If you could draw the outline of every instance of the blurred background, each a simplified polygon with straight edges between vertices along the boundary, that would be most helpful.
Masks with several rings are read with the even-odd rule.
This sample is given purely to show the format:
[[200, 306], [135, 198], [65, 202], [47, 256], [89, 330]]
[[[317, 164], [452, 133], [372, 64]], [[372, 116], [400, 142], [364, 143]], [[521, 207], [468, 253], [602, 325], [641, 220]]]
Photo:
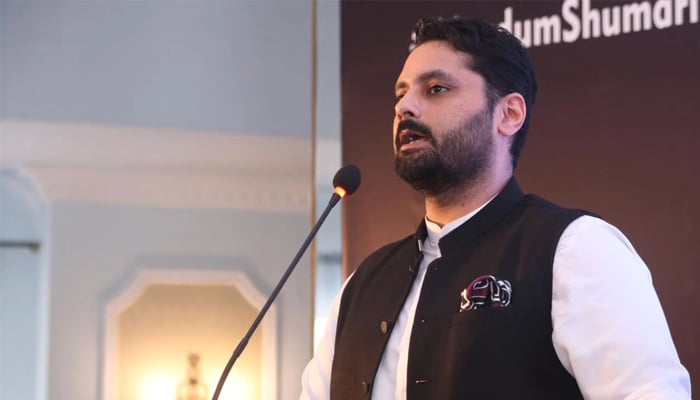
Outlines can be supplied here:
[[[229, 376], [221, 399], [297, 399], [301, 374], [324, 327], [327, 311], [343, 280], [371, 250], [413, 232], [423, 212], [421, 199], [392, 173], [391, 132], [395, 80], [406, 56], [411, 28], [420, 16], [472, 15], [508, 24], [527, 38], [539, 76], [540, 90], [528, 141], [516, 175], [525, 192], [535, 192], [563, 205], [590, 209], [622, 229], [648, 264], [681, 358], [693, 377], [700, 373], [699, 325], [696, 321], [700, 229], [697, 121], [700, 60], [699, 1], [533, 1], [158, 0], [0, 0], [0, 399], [168, 399], [210, 397], [225, 364], [331, 195], [332, 174], [344, 163], [355, 163], [363, 170], [363, 186], [332, 213]], [[578, 17], [580, 25], [577, 39], [566, 43], [560, 34]], [[618, 9], [620, 30], [596, 28]], [[550, 16], [562, 16], [566, 7], [570, 16], [557, 28]]]
[[[340, 164], [339, 2], [331, 1], [4, 1], [0, 2], [0, 306], [0, 398], [35, 399], [173, 399], [193, 368], [189, 354], [197, 354], [198, 380], [211, 394], [225, 363], [292, 258], [314, 220], [316, 203], [321, 209], [331, 195], [331, 178]], [[296, 399], [302, 370], [312, 353], [315, 314], [322, 324], [328, 305], [341, 283], [340, 252], [340, 210], [334, 210], [312, 255], [306, 255], [235, 367], [221, 398]]]

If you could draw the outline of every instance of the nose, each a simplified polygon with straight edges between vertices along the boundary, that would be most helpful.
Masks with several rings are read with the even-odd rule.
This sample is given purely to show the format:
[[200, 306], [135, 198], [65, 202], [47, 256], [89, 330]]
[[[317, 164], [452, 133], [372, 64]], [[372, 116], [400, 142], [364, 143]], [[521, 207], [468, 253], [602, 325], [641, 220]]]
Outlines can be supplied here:
[[418, 99], [413, 95], [411, 91], [407, 91], [397, 102], [395, 105], [395, 110], [396, 118], [399, 120], [408, 119], [406, 118], [414, 119], [418, 119], [420, 116]]

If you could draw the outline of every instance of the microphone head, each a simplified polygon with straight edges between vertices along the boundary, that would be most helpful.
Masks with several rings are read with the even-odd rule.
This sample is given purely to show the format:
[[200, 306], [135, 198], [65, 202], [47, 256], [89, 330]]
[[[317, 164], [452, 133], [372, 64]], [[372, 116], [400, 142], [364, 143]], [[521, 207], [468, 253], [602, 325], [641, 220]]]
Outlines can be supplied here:
[[349, 164], [339, 169], [335, 175], [333, 179], [333, 185], [336, 189], [339, 187], [343, 189], [346, 195], [353, 194], [358, 188], [361, 182], [361, 173], [358, 167], [352, 164]]

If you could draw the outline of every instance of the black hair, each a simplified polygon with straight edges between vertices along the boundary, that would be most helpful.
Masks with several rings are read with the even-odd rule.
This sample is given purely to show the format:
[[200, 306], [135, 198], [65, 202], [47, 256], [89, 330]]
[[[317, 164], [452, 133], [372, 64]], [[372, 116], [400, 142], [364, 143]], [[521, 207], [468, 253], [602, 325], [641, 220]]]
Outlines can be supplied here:
[[519, 39], [505, 29], [484, 20], [456, 17], [447, 19], [437, 18], [425, 18], [418, 21], [414, 28], [409, 48], [410, 52], [416, 47], [426, 42], [438, 40], [446, 41], [457, 50], [468, 54], [472, 61], [468, 68], [481, 75], [487, 83], [487, 96], [491, 108], [500, 97], [515, 92], [521, 94], [525, 100], [527, 111], [523, 125], [513, 138], [510, 149], [513, 168], [515, 168], [525, 142], [537, 90], [537, 80], [533, 64], [525, 48]]

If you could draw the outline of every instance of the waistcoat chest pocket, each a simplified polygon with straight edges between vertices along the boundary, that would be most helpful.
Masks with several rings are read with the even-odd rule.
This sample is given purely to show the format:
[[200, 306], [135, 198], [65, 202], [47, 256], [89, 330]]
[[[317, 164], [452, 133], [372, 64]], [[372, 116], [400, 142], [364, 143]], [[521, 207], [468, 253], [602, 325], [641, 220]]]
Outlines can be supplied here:
[[[511, 281], [507, 283], [510, 287], [510, 300], [506, 306], [500, 306], [496, 303], [491, 304], [487, 304], [481, 307], [470, 309], [463, 309], [453, 314], [451, 320], [451, 326], [473, 325], [477, 327], [483, 324], [495, 323], [500, 320], [499, 324], [507, 324], [514, 321], [516, 310], [520, 305], [518, 301], [521, 293], [520, 292], [519, 282], [515, 281]], [[464, 300], [464, 292], [462, 291], [460, 299], [463, 304]], [[460, 310], [461, 307], [456, 307], [455, 310]]]
[[508, 324], [508, 322], [514, 322], [515, 316], [514, 307], [510, 306], [508, 307], [492, 307], [459, 312], [452, 317], [451, 324], [453, 327], [465, 325], [473, 325], [477, 327], [482, 324], [496, 323], [499, 324]]

